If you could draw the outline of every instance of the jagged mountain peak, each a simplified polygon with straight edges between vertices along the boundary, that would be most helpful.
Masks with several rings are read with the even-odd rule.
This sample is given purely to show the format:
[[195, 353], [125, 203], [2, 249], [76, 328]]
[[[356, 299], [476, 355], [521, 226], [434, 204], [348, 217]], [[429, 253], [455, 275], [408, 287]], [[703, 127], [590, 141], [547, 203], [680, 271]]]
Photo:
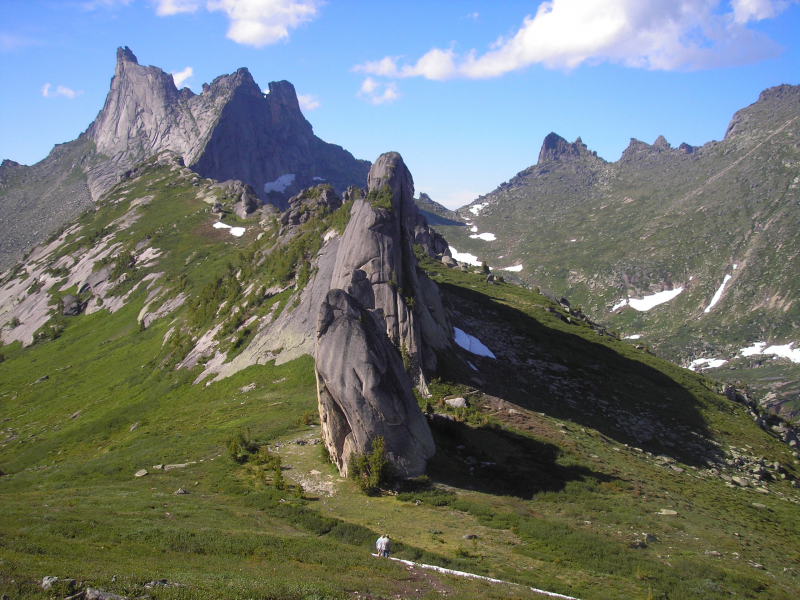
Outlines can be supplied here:
[[540, 152], [537, 164], [558, 160], [571, 160], [588, 155], [596, 155], [596, 153], [588, 150], [587, 146], [583, 142], [580, 136], [572, 143], [567, 142], [566, 139], [551, 131], [544, 139]]
[[139, 162], [166, 149], [181, 156], [185, 164], [204, 177], [220, 180], [239, 179], [252, 186], [262, 201], [284, 208], [289, 197], [320, 180], [328, 181], [340, 194], [351, 184], [363, 186], [368, 166], [367, 161], [358, 161], [340, 147], [325, 143], [314, 136], [312, 126], [303, 116], [294, 86], [288, 81], [270, 82], [269, 93], [264, 94], [247, 68], [217, 77], [197, 95], [187, 88], [178, 90], [171, 75], [156, 66], [142, 66], [128, 47], [118, 48], [115, 74], [104, 106], [85, 134], [95, 143], [98, 152], [114, 159], [87, 173], [93, 197], [97, 198], [118, 181], [120, 175]]
[[663, 135], [659, 135], [655, 141], [653, 145], [654, 148], [663, 149], [669, 149], [672, 147]]
[[118, 47], [117, 52], [117, 63], [131, 62], [138, 65], [138, 59], [130, 49], [127, 45], [123, 47]]

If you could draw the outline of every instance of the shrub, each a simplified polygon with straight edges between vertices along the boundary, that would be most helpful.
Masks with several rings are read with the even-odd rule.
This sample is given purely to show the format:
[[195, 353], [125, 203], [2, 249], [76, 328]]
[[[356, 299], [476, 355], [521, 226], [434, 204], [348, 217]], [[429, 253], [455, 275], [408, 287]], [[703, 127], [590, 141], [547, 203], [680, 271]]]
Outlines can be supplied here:
[[276, 464], [274, 471], [273, 482], [273, 486], [276, 490], [285, 491], [288, 489], [288, 485], [285, 479], [282, 474], [282, 468], [280, 464]]
[[376, 494], [382, 486], [386, 486], [390, 481], [393, 475], [391, 466], [386, 455], [385, 439], [380, 435], [372, 440], [370, 453], [354, 454], [350, 456], [349, 470], [350, 476], [358, 482], [360, 488], [367, 494]]
[[382, 208], [390, 212], [392, 211], [392, 205], [393, 193], [390, 186], [386, 184], [378, 190], [373, 190], [368, 194], [367, 199], [374, 208]]
[[242, 464], [248, 461], [253, 453], [258, 452], [258, 446], [249, 439], [249, 432], [240, 431], [229, 440], [228, 445], [229, 454], [232, 460], [237, 463]]

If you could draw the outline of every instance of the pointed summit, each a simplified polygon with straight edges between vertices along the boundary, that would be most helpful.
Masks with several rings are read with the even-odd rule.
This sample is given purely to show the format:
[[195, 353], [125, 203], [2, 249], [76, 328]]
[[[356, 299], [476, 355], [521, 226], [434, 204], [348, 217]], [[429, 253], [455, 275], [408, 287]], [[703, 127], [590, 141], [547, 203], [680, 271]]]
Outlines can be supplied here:
[[572, 160], [586, 154], [591, 154], [587, 147], [582, 141], [580, 136], [572, 143], [567, 142], [567, 140], [553, 132], [547, 135], [544, 140], [541, 148], [538, 160], [538, 164], [545, 162], [559, 160]]
[[138, 62], [137, 58], [130, 49], [130, 48], [126, 46], [124, 47], [119, 47], [117, 50], [117, 63], [126, 62], [131, 62], [138, 65]]
[[[139, 162], [164, 151], [170, 151], [180, 156], [186, 165], [202, 176], [222, 181], [235, 180], [251, 185], [262, 201], [285, 208], [288, 198], [321, 179], [328, 181], [340, 195], [352, 184], [364, 186], [369, 165], [366, 161], [358, 161], [340, 147], [326, 143], [314, 136], [312, 126], [302, 115], [294, 86], [287, 81], [271, 82], [266, 96], [246, 68], [218, 77], [210, 84], [204, 84], [202, 93], [196, 96], [188, 87], [179, 92], [172, 76], [156, 66], [142, 66], [128, 46], [118, 48], [115, 73], [105, 105], [87, 131], [86, 136], [95, 143], [98, 152], [114, 159], [100, 164], [88, 172], [88, 185], [95, 200], [116, 183], [121, 175]], [[281, 186], [282, 181], [292, 182]]]

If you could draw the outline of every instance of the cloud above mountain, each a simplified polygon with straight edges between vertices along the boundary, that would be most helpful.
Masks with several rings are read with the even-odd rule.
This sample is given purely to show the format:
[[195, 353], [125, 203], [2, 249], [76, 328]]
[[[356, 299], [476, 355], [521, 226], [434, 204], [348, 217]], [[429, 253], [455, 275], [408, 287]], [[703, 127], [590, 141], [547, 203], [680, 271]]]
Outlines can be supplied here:
[[322, 0], [208, 0], [204, 2], [200, 0], [155, 0], [156, 14], [160, 16], [168, 16], [184, 13], [192, 13], [203, 7], [212, 12], [219, 11], [225, 13], [229, 19], [228, 38], [238, 43], [255, 47], [262, 47], [288, 39], [290, 31], [315, 19], [319, 14]]
[[56, 87], [55, 91], [52, 91], [52, 85], [49, 83], [45, 83], [42, 88], [42, 96], [46, 98], [64, 97], [72, 99], [84, 92], [80, 91], [75, 91], [68, 87], [60, 85]]
[[455, 78], [483, 79], [496, 77], [537, 64], [552, 69], [572, 70], [584, 64], [617, 63], [628, 67], [667, 71], [704, 69], [752, 63], [777, 55], [783, 48], [748, 25], [754, 22], [779, 16], [794, 0], [731, 0], [728, 8], [719, 0], [653, 0], [645, 3], [640, 0], [549, 0], [540, 3], [535, 14], [526, 16], [515, 34], [498, 38], [484, 54], [474, 50], [460, 54], [452, 48], [433, 48], [415, 62], [408, 62], [397, 56], [387, 56], [382, 59], [357, 65], [353, 70], [371, 75], [392, 78], [422, 77], [433, 80], [445, 80]]
[[314, 110], [321, 106], [319, 99], [315, 96], [311, 94], [298, 94], [297, 96], [299, 105], [302, 111], [306, 112]]
[[185, 81], [193, 76], [193, 69], [191, 66], [187, 66], [186, 68], [181, 71], [172, 73], [173, 79], [176, 87], [180, 88]]

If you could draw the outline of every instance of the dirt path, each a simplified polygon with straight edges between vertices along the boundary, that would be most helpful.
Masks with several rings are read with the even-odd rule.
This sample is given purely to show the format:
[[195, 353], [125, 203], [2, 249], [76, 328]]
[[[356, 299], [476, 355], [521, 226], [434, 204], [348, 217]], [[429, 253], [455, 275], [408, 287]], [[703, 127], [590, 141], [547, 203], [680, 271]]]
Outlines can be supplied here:
[[[441, 573], [448, 574], [456, 576], [482, 580], [494, 583], [499, 583], [509, 585], [520, 586], [520, 584], [505, 581], [465, 572], [458, 571], [437, 566], [423, 564], [401, 559], [389, 557], [389, 560], [397, 561], [408, 566], [431, 570]], [[531, 587], [531, 591], [550, 597], [571, 600], [579, 600], [577, 598]], [[377, 553], [372, 556], [378, 557]]]

